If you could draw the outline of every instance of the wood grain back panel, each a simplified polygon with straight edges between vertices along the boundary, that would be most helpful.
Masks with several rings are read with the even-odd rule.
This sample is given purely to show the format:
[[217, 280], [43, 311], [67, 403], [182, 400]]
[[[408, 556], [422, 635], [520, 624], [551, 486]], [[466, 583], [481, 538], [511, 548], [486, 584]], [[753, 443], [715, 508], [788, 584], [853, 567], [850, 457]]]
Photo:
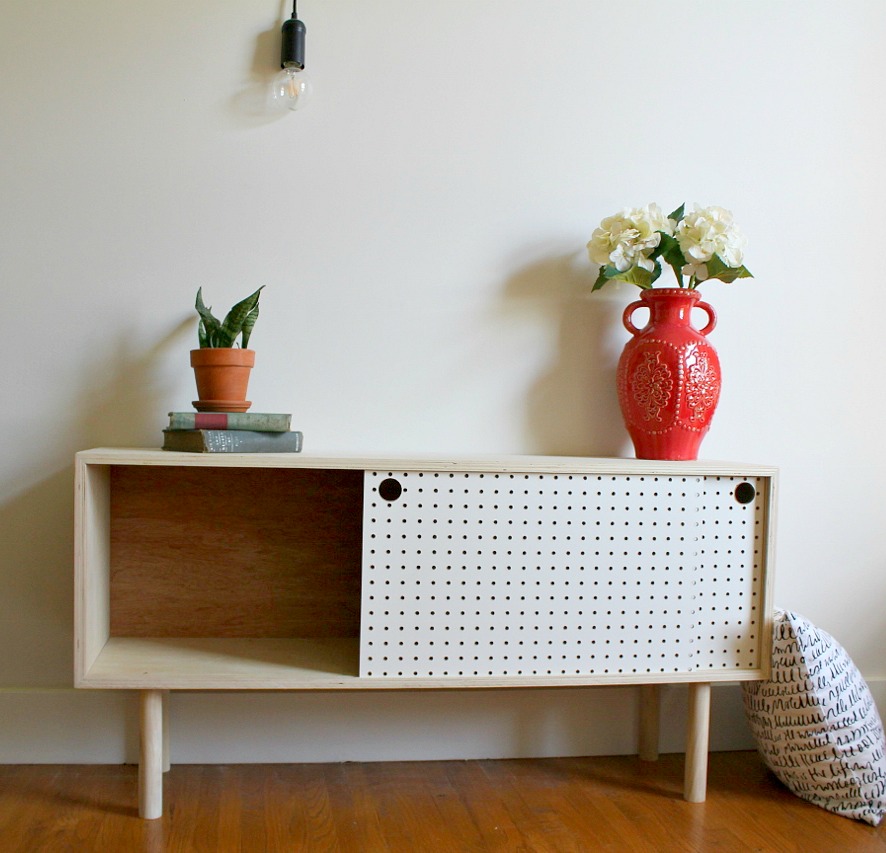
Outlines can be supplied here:
[[111, 636], [154, 637], [359, 637], [362, 530], [362, 471], [344, 470], [158, 467], [116, 465], [111, 467], [110, 533], [111, 575]]

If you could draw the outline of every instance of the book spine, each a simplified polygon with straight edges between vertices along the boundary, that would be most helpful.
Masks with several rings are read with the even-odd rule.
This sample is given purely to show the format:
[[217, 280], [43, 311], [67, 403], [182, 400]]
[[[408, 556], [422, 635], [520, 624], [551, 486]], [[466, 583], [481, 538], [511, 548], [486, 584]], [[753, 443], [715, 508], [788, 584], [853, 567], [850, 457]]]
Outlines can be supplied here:
[[301, 452], [303, 437], [301, 431], [277, 432], [271, 432], [236, 430], [203, 430], [204, 444], [207, 452], [224, 453], [271, 452]]
[[301, 452], [304, 437], [301, 431], [273, 432], [235, 430], [180, 430], [164, 429], [163, 450], [183, 452], [222, 453]]
[[200, 412], [169, 412], [169, 429], [178, 430], [204, 429], [211, 430], [230, 430], [235, 429], [255, 431], [286, 432], [290, 430], [291, 414], [267, 413], [222, 413]]

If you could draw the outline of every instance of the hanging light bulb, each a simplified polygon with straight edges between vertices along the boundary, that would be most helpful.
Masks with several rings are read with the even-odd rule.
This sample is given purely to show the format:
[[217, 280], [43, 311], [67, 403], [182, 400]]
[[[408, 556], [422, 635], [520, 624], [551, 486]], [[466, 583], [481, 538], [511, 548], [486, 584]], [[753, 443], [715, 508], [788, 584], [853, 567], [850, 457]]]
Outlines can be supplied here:
[[310, 97], [312, 88], [310, 78], [306, 71], [287, 65], [274, 79], [273, 100], [282, 109], [296, 110], [302, 108]]
[[304, 106], [311, 96], [312, 88], [310, 77], [305, 69], [305, 42], [306, 26], [297, 17], [296, 0], [293, 0], [293, 10], [291, 18], [284, 22], [282, 30], [281, 63], [281, 70], [274, 78], [272, 89], [273, 102], [281, 109], [297, 110]]

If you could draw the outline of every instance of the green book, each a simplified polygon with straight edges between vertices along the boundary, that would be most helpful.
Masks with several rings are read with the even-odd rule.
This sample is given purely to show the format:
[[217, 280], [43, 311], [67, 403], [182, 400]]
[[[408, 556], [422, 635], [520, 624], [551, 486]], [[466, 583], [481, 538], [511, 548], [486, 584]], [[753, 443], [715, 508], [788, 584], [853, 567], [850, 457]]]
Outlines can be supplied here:
[[301, 431], [274, 432], [229, 429], [223, 430], [200, 429], [190, 430], [164, 429], [164, 437], [163, 450], [186, 452], [211, 453], [258, 453], [271, 452], [296, 453], [302, 451], [303, 435]]
[[279, 413], [237, 412], [169, 412], [169, 430], [191, 430], [195, 429], [218, 430], [243, 430], [277, 432], [286, 432], [290, 430], [292, 415]]

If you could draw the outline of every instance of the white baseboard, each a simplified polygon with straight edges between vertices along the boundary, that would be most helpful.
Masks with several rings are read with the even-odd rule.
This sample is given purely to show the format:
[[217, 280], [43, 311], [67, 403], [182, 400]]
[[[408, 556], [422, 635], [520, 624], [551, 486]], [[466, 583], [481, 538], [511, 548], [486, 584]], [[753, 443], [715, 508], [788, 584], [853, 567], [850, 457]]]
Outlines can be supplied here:
[[[520, 690], [321, 693], [172, 693], [170, 703], [171, 758], [174, 763], [233, 763], [415, 760], [629, 754], [637, 750], [637, 702], [634, 688], [604, 687]], [[7, 689], [0, 692], [0, 763], [133, 763], [138, 755], [137, 703], [133, 692]], [[711, 749], [718, 750], [754, 748], [743, 714], [738, 685], [715, 685], [712, 701]], [[661, 752], [683, 752], [685, 741], [686, 687], [663, 687], [661, 699]]]
[[[320, 693], [172, 693], [170, 704], [171, 759], [175, 763], [267, 763], [454, 759], [629, 754], [637, 750], [637, 706], [635, 689], [605, 687], [522, 690]], [[133, 692], [7, 689], [0, 691], [0, 763], [135, 763], [138, 755], [137, 702]], [[744, 717], [739, 685], [722, 683], [712, 690], [711, 751], [755, 748]], [[686, 687], [666, 686], [661, 695], [661, 752], [682, 752], [685, 745]], [[886, 677], [868, 682], [883, 717], [886, 709]]]

